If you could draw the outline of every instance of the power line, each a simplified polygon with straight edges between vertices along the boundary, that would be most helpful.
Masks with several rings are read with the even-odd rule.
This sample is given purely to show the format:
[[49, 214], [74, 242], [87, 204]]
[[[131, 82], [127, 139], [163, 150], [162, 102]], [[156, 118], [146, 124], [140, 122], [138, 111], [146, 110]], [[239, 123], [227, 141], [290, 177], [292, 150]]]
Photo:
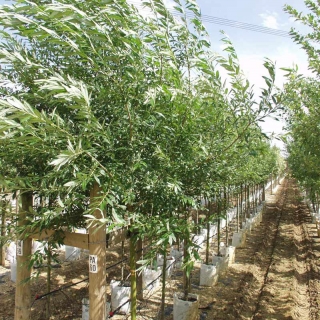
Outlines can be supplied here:
[[[270, 28], [257, 25], [238, 21], [206, 15], [201, 15], [202, 21], [208, 23], [226, 26], [234, 28], [242, 29], [250, 31], [255, 32], [263, 33], [275, 36], [290, 38], [290, 36], [287, 31]], [[174, 16], [182, 17], [183, 15], [176, 10], [168, 9], [169, 12]], [[134, 1], [129, 1], [129, 3], [141, 8], [145, 7], [141, 3]], [[191, 18], [195, 16], [189, 13], [186, 13], [187, 18]]]

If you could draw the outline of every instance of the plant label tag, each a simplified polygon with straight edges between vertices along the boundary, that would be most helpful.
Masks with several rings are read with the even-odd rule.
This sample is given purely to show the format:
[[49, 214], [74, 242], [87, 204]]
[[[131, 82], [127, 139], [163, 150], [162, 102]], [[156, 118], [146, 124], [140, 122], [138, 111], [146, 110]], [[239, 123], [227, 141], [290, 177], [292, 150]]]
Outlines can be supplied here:
[[98, 268], [97, 263], [98, 262], [97, 255], [89, 255], [89, 272], [92, 273], [96, 273], [98, 272]]
[[23, 240], [17, 240], [17, 244], [16, 246], [17, 252], [17, 256], [23, 256]]

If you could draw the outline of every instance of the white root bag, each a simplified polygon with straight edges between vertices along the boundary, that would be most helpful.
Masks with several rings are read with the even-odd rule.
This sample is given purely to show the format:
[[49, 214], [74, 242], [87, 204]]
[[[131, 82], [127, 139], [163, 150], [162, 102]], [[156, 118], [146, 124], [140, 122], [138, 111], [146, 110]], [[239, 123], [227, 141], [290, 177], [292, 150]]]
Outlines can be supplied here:
[[[111, 280], [110, 284], [111, 290], [111, 307], [112, 311], [116, 310], [119, 307], [123, 304], [124, 304], [119, 310], [120, 313], [129, 314], [130, 312], [131, 307], [131, 303], [126, 301], [130, 300], [131, 291], [131, 287], [125, 287], [119, 286], [121, 282], [115, 280]], [[123, 303], [128, 302], [125, 304]]]
[[224, 242], [220, 242], [220, 254], [223, 256], [227, 255], [226, 254], [226, 247]]
[[227, 266], [227, 257], [225, 256], [219, 256], [213, 255], [212, 262], [213, 265], [215, 266], [218, 273], [223, 272]]
[[[83, 234], [87, 234], [87, 232], [86, 228], [78, 228], [74, 231], [77, 233]], [[88, 249], [84, 249], [83, 251], [85, 254], [89, 254], [89, 250]]]
[[17, 263], [16, 259], [14, 259], [10, 262], [11, 276], [11, 281], [16, 282], [17, 270]]
[[244, 231], [241, 231], [233, 233], [232, 240], [232, 246], [238, 248], [236, 247], [240, 247], [244, 246], [246, 236]]
[[205, 241], [203, 236], [201, 235], [191, 235], [192, 237], [192, 242], [196, 245], [200, 247], [200, 250], [204, 244]]
[[[82, 301], [82, 320], [89, 320], [89, 299], [87, 298], [83, 298]], [[110, 303], [108, 302], [106, 302], [106, 319], [110, 318], [109, 317], [110, 309]]]
[[315, 222], [319, 221], [319, 216], [316, 212], [312, 212], [310, 213], [312, 218], [312, 223], [317, 223]]
[[[175, 264], [175, 259], [174, 257], [169, 255], [166, 259], [166, 276], [167, 278], [171, 277]], [[162, 268], [161, 269], [161, 271], [164, 263], [164, 260], [163, 255], [159, 254], [157, 256], [157, 266]]]
[[176, 262], [175, 263], [176, 268], [181, 268], [183, 257], [182, 259], [183, 252], [173, 248], [171, 248], [170, 255], [174, 258]]
[[76, 247], [66, 245], [65, 248], [65, 259], [68, 261], [74, 261], [80, 259], [81, 251], [81, 249]]
[[217, 234], [217, 224], [213, 224], [211, 225], [210, 226], [210, 232], [211, 238], [213, 241], [213, 238], [212, 237]]
[[146, 269], [142, 271], [142, 281], [143, 289], [152, 290], [154, 290], [158, 288], [160, 284], [161, 267], [160, 269], [158, 266], [158, 270]]
[[34, 252], [40, 252], [38, 253], [44, 254], [45, 252], [45, 246], [47, 245], [39, 241], [33, 241], [32, 244], [32, 254], [36, 253]]
[[249, 234], [251, 232], [252, 226], [252, 219], [250, 218], [248, 219], [247, 220], [244, 226], [244, 229], [248, 230]]
[[[205, 242], [207, 239], [207, 229], [203, 228], [201, 229], [200, 230], [200, 234], [204, 239]], [[210, 236], [210, 229], [209, 231], [209, 238]]]
[[198, 296], [194, 294], [189, 294], [188, 296], [196, 300], [194, 301], [187, 301], [181, 300], [182, 294], [176, 293], [174, 294], [173, 315], [173, 320], [194, 320], [198, 318], [198, 314], [199, 302]]
[[217, 270], [216, 266], [211, 265], [201, 264], [200, 275], [200, 286], [212, 286], [216, 283], [218, 276]]
[[6, 253], [6, 260], [10, 262], [11, 263], [16, 260], [16, 243], [13, 241], [12, 241], [7, 248]]
[[220, 226], [221, 228], [225, 228], [226, 226], [226, 219], [220, 219]]
[[228, 259], [228, 263], [229, 265], [234, 264], [235, 260], [235, 247], [231, 246], [228, 246], [227, 249], [226, 255]]

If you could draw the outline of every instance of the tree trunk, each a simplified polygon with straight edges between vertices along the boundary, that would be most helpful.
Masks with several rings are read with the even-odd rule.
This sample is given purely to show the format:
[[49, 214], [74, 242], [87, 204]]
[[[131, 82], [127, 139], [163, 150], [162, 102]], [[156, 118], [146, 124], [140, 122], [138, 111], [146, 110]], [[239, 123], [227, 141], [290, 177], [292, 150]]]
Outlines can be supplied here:
[[[136, 275], [137, 279], [136, 283], [137, 287], [137, 299], [142, 300], [143, 300], [143, 291], [142, 278], [142, 274], [141, 272], [137, 274]], [[139, 238], [137, 241], [136, 246], [136, 262], [140, 260], [141, 260], [143, 247], [142, 241], [143, 240]]]
[[211, 213], [211, 201], [208, 201], [208, 207], [206, 223], [207, 231], [206, 248], [206, 258], [205, 262], [208, 266], [209, 262], [209, 258], [210, 240], [210, 225], [209, 221]]
[[[49, 293], [51, 289], [51, 250], [50, 245], [48, 242], [48, 246], [47, 263], [47, 293]], [[51, 312], [50, 311], [50, 304], [51, 300], [50, 298], [50, 294], [46, 296], [46, 315], [47, 319], [50, 319]]]
[[163, 256], [162, 276], [162, 284], [161, 301], [160, 316], [160, 320], [164, 320], [165, 315], [164, 313], [165, 305], [165, 301], [166, 283], [166, 277], [167, 259], [167, 253], [165, 249]]
[[133, 236], [131, 236], [130, 241], [130, 266], [131, 286], [131, 320], [136, 320], [137, 308], [137, 295], [136, 276], [136, 264], [135, 257], [136, 251], [135, 253], [136, 242]]
[[6, 201], [4, 200], [3, 199], [0, 206], [1, 212], [1, 225], [0, 244], [0, 265], [5, 266], [5, 254], [4, 249], [6, 230]]

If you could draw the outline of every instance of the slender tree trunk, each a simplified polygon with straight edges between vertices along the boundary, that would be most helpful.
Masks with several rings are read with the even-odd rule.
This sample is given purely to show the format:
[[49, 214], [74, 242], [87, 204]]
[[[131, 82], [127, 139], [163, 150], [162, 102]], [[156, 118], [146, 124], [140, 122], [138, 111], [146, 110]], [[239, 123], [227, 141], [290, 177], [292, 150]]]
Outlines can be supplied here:
[[[184, 270], [183, 275], [183, 283], [184, 293], [183, 291], [184, 296], [184, 300], [187, 300], [190, 288], [189, 285], [190, 274], [189, 273], [188, 275], [186, 270]], [[185, 238], [184, 241], [184, 254], [183, 258], [185, 262], [186, 261], [188, 257], [188, 240], [190, 239]], [[185, 221], [189, 221], [189, 211], [185, 208], [184, 207], [185, 212], [184, 217], [185, 215]]]
[[160, 318], [160, 320], [164, 320], [165, 299], [166, 287], [166, 277], [167, 259], [167, 253], [165, 249], [163, 256], [163, 260], [162, 273], [162, 284], [161, 301]]
[[225, 237], [226, 240], [225, 245], [228, 246], [228, 212], [227, 214], [228, 208], [228, 195], [226, 189], [226, 187], [224, 187], [224, 211], [226, 218], [225, 217], [226, 222]]
[[135, 252], [135, 248], [136, 244], [133, 236], [130, 239], [130, 264], [131, 284], [131, 320], [136, 320], [137, 308], [137, 295], [136, 276], [136, 269]]
[[209, 222], [211, 211], [211, 202], [209, 199], [208, 204], [207, 218], [206, 221], [207, 231], [206, 248], [206, 258], [205, 262], [208, 266], [209, 262], [209, 258], [210, 240], [210, 222]]
[[240, 219], [241, 227], [239, 228], [242, 228], [243, 216], [243, 186], [241, 183], [240, 192]]
[[250, 186], [248, 183], [247, 188], [247, 218], [249, 218], [251, 208], [250, 195]]
[[220, 254], [220, 238], [221, 232], [220, 227], [221, 211], [221, 198], [218, 202], [218, 214], [217, 231], [217, 252], [219, 256]]
[[237, 219], [237, 224], [236, 231], [239, 232], [239, 221], [240, 205], [240, 196], [241, 195], [237, 194], [237, 205], [236, 209]]
[[[143, 300], [143, 292], [142, 277], [142, 273], [140, 272], [141, 273], [136, 274], [137, 280], [137, 299], [142, 300]], [[137, 247], [136, 254], [136, 262], [140, 260], [141, 260], [142, 255], [142, 251], [143, 247], [142, 239], [139, 238], [137, 241], [136, 249]]]
[[[48, 242], [47, 262], [47, 279], [46, 288], [48, 294], [51, 290], [51, 252], [52, 254], [50, 245]], [[46, 296], [46, 318], [49, 319], [50, 319], [51, 314], [50, 305], [51, 301], [51, 297], [50, 294]]]
[[121, 261], [122, 259], [121, 266], [121, 282], [123, 282], [124, 278], [124, 260], [123, 262], [124, 258], [124, 241], [122, 241], [121, 244]]
[[3, 199], [0, 206], [1, 212], [1, 224], [0, 243], [0, 265], [5, 266], [5, 256], [4, 249], [6, 230], [6, 201], [4, 200]]

